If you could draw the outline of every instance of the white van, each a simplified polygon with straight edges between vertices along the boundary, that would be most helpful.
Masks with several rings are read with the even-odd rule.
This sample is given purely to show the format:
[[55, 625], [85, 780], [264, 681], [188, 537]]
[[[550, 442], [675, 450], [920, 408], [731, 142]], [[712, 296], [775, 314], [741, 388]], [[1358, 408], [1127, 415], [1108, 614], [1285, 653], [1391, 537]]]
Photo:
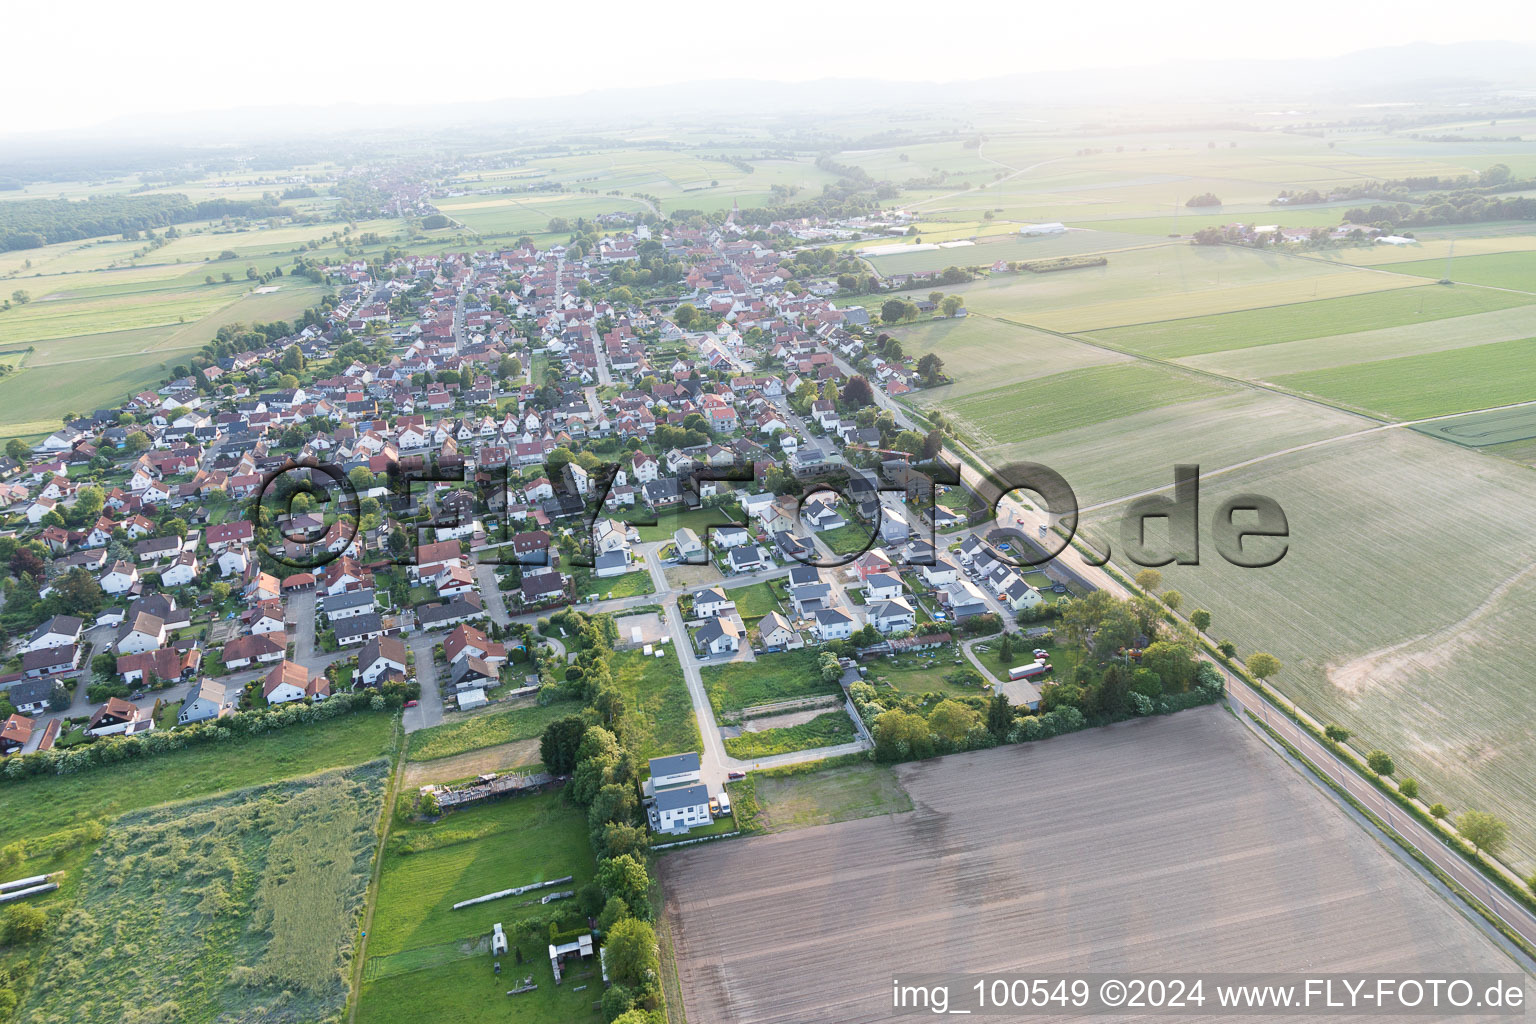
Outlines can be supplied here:
[[719, 815], [724, 816], [731, 814], [731, 807], [729, 798], [726, 792], [722, 790], [718, 797]]

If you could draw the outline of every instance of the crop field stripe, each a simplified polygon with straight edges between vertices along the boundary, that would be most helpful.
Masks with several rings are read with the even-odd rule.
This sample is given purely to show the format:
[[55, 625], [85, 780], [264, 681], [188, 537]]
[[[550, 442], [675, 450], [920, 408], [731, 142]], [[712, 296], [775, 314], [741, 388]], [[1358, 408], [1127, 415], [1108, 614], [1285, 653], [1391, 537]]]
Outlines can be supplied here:
[[[1235, 311], [1132, 324], [1075, 335], [1121, 351], [1177, 359], [1428, 322], [1536, 304], [1536, 294], [1525, 297], [1512, 293], [1449, 290], [1437, 284], [1428, 284], [1280, 304]], [[1167, 333], [1183, 328], [1217, 328], [1214, 338], [1178, 337], [1165, 341]], [[1411, 307], [1416, 299], [1420, 310], [1405, 317], [1391, 308], [1400, 301]], [[1143, 344], [1127, 343], [1126, 338], [1146, 338]], [[1262, 322], [1278, 312], [1282, 315], [1273, 323]]]
[[1310, 371], [1278, 377], [1275, 383], [1328, 399], [1342, 406], [1374, 411], [1400, 421], [1487, 410], [1519, 404], [1536, 392], [1536, 337], [1432, 353], [1366, 362], [1326, 370]]

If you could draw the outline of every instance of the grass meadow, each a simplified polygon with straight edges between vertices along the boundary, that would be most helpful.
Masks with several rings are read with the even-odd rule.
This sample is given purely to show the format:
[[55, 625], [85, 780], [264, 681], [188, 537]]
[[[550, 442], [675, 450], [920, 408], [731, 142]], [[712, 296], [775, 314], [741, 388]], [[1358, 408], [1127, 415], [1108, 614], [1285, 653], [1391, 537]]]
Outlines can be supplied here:
[[647, 758], [700, 749], [701, 740], [691, 701], [676, 653], [669, 645], [661, 648], [664, 657], [647, 657], [640, 649], [614, 654], [611, 665], [614, 684], [624, 696], [627, 710], [624, 740], [627, 746]]
[[835, 745], [850, 742], [855, 738], [855, 728], [846, 711], [840, 708], [817, 716], [811, 720], [797, 725], [754, 731], [744, 731], [738, 737], [724, 739], [726, 753], [735, 758], [747, 759]]
[[6, 823], [6, 840], [42, 838], [61, 830], [171, 801], [184, 800], [364, 762], [391, 754], [399, 738], [399, 715], [363, 712], [322, 722], [295, 725], [268, 734], [235, 738], [223, 743], [198, 746], [75, 775], [38, 777], [0, 785], [0, 816]]
[[23, 1021], [121, 1022], [125, 1007], [188, 1023], [232, 1019], [316, 1022], [340, 1020], [348, 994], [345, 977], [370, 872], [389, 763], [380, 759], [359, 767], [125, 816], [112, 825], [87, 869], [75, 907], [65, 913], [19, 1018]]
[[[501, 977], [495, 976], [488, 945], [493, 923], [502, 922], [510, 934], [512, 922], [549, 912], [534, 895], [508, 898], [454, 911], [451, 904], [501, 889], [573, 875], [575, 880], [559, 889], [577, 889], [592, 879], [596, 867], [588, 844], [585, 816], [557, 791], [504, 799], [450, 814], [435, 823], [417, 822], [395, 827], [385, 848], [356, 1017], [364, 1024], [390, 1024], [420, 1021], [505, 1021], [583, 1024], [603, 1019], [592, 1007], [602, 992], [595, 968], [581, 968], [556, 988], [543, 943], [525, 944], [521, 957], [503, 957]], [[504, 993], [532, 974], [537, 991], [510, 999]]]
[[827, 683], [821, 680], [817, 665], [819, 654], [813, 647], [765, 655], [753, 662], [735, 661], [722, 665], [701, 667], [701, 675], [712, 705], [717, 713], [736, 711], [752, 706], [807, 696], [835, 695], [841, 690], [837, 682]]
[[549, 723], [579, 711], [579, 705], [567, 701], [544, 705], [529, 705], [457, 716], [442, 724], [412, 733], [408, 739], [407, 761], [418, 762], [436, 760], [513, 741], [539, 738]]

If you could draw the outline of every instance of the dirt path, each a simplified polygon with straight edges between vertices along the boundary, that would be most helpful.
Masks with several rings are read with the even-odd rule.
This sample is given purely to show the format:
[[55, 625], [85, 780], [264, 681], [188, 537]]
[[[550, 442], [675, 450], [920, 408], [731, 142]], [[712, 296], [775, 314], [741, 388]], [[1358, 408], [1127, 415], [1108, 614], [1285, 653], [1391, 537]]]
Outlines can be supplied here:
[[444, 782], [536, 764], [540, 761], [540, 742], [537, 738], [511, 742], [430, 761], [406, 763], [403, 773], [403, 785], [417, 787], [432, 782]]

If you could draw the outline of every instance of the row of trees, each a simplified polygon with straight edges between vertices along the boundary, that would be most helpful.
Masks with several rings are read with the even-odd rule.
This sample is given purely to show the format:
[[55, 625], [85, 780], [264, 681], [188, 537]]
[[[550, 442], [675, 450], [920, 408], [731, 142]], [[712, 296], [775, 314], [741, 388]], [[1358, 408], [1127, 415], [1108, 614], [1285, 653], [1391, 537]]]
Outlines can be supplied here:
[[611, 616], [588, 616], [570, 608], [550, 618], [550, 623], [579, 639], [580, 649], [575, 662], [566, 668], [562, 689], [573, 688], [586, 704], [581, 711], [550, 723], [541, 737], [541, 758], [550, 772], [572, 776], [565, 792], [571, 801], [587, 810], [591, 847], [598, 858], [597, 877], [577, 894], [580, 905], [603, 934], [609, 975], [613, 982], [601, 999], [605, 1019], [626, 1024], [665, 1024], [664, 1000], [659, 977], [659, 951], [651, 922], [650, 878], [645, 859], [649, 844], [638, 795], [645, 765], [636, 751], [646, 728], [639, 716], [631, 714], [623, 694], [613, 682], [610, 662], [617, 629]]

